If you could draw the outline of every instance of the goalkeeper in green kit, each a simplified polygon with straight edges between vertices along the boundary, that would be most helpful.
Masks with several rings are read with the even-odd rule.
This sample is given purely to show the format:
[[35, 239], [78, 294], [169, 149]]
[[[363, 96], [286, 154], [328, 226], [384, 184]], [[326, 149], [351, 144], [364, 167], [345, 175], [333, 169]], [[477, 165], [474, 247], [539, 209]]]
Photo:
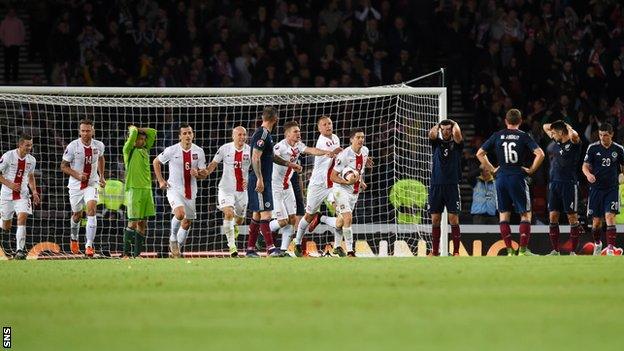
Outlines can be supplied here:
[[157, 131], [151, 128], [138, 128], [133, 125], [129, 127], [129, 136], [123, 147], [123, 156], [126, 173], [125, 186], [125, 201], [127, 208], [127, 214], [129, 223], [124, 232], [123, 257], [127, 257], [131, 255], [138, 258], [143, 249], [147, 228], [147, 218], [155, 215], [155, 208], [152, 190], [151, 164], [150, 159], [149, 152], [155, 142]]

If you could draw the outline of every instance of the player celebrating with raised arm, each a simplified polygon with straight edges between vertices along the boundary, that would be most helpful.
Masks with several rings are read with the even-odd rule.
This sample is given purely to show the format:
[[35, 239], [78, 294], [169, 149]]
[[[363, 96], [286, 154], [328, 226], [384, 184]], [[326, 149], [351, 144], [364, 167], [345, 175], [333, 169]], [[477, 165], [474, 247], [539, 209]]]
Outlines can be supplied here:
[[[276, 232], [281, 229], [282, 235], [282, 240], [280, 249], [283, 257], [291, 257], [286, 253], [293, 231], [293, 226], [295, 225], [297, 208], [295, 195], [291, 179], [293, 172], [293, 168], [279, 165], [276, 165], [272, 177], [272, 182], [274, 206], [273, 215], [275, 219], [271, 221], [269, 225], [272, 232]], [[280, 158], [296, 164], [301, 153], [317, 156], [323, 156], [328, 155], [330, 151], [307, 147], [301, 140], [301, 132], [298, 123], [294, 121], [289, 121], [283, 125], [285, 135], [284, 139], [274, 146], [274, 155]]]
[[[544, 160], [544, 153], [531, 136], [519, 129], [522, 119], [521, 112], [516, 109], [511, 109], [506, 113], [505, 120], [506, 128], [493, 134], [481, 147], [477, 153], [477, 157], [483, 166], [492, 172], [497, 174], [495, 183], [496, 187], [501, 236], [506, 245], [508, 256], [516, 255], [512, 247], [511, 232], [509, 222], [512, 208], [521, 215], [520, 230], [520, 247], [518, 255], [526, 256], [533, 255], [527, 248], [530, 239], [531, 227], [531, 214], [529, 186], [526, 181], [526, 176], [534, 173]], [[522, 162], [529, 151], [535, 155], [530, 168], [523, 167]], [[496, 154], [499, 166], [495, 168], [488, 159], [487, 152], [493, 150]]]
[[273, 210], [272, 185], [273, 163], [291, 168], [297, 171], [301, 170], [301, 166], [278, 157], [273, 154], [273, 141], [271, 133], [278, 120], [277, 111], [272, 107], [265, 107], [262, 116], [262, 125], [254, 133], [251, 140], [252, 156], [251, 169], [249, 175], [247, 187], [249, 202], [249, 207], [252, 212], [252, 219], [249, 228], [249, 233], [246, 257], [255, 258], [259, 257], [255, 250], [255, 247], [259, 233], [261, 232], [265, 240], [267, 247], [267, 252], [271, 257], [276, 257], [280, 256], [279, 249], [275, 248], [269, 224]]
[[435, 126], [431, 128], [428, 135], [432, 146], [432, 165], [431, 184], [429, 194], [429, 210], [432, 221], [432, 235], [433, 239], [432, 256], [439, 256], [441, 215], [446, 206], [448, 217], [450, 223], [453, 243], [453, 256], [459, 256], [460, 237], [459, 214], [461, 207], [459, 184], [461, 177], [461, 155], [463, 148], [463, 137], [459, 125], [450, 119], [445, 119]]
[[[167, 148], [153, 160], [154, 171], [161, 190], [166, 190], [167, 198], [171, 207], [173, 216], [171, 222], [171, 227], [169, 244], [171, 255], [175, 258], [180, 257], [193, 220], [196, 218], [197, 179], [205, 179], [207, 175], [205, 155], [203, 149], [193, 143], [194, 135], [192, 127], [187, 124], [182, 124], [179, 129], [179, 136], [180, 142]], [[166, 182], [162, 175], [162, 165], [169, 163], [169, 176]]]
[[106, 182], [104, 177], [105, 165], [104, 151], [105, 147], [103, 143], [93, 138], [95, 131], [92, 120], [85, 119], [79, 122], [79, 138], [73, 141], [66, 147], [61, 164], [61, 171], [69, 176], [68, 186], [72, 215], [70, 222], [70, 246], [72, 254], [79, 254], [78, 238], [80, 226], [80, 221], [83, 215], [83, 210], [86, 204], [87, 223], [86, 228], [86, 239], [85, 252], [87, 257], [93, 257], [94, 253], [93, 243], [95, 238], [97, 227], [96, 208], [99, 197], [98, 190], [98, 182], [101, 187], [105, 187]]
[[218, 207], [223, 213], [223, 228], [226, 238], [231, 257], [237, 257], [238, 255], [235, 239], [235, 225], [242, 225], [244, 222], [248, 203], [247, 184], [248, 174], [251, 162], [251, 150], [250, 146], [246, 144], [247, 138], [247, 132], [245, 128], [241, 126], [236, 126], [232, 132], [232, 142], [222, 145], [218, 150], [207, 168], [208, 175], [215, 171], [219, 163], [223, 162], [223, 172], [218, 187]]
[[367, 186], [363, 179], [364, 167], [369, 156], [369, 151], [367, 147], [363, 146], [365, 138], [364, 132], [360, 129], [354, 129], [350, 134], [350, 146], [343, 150], [338, 156], [334, 167], [329, 178], [334, 182], [333, 191], [336, 206], [336, 210], [342, 218], [342, 230], [348, 257], [356, 257], [353, 248], [352, 215], [356, 205], [360, 191], [365, 190]]
[[26, 224], [28, 215], [32, 214], [32, 208], [28, 188], [32, 193], [32, 201], [36, 205], [40, 204], [40, 200], [35, 181], [34, 172], [36, 164], [36, 160], [30, 153], [33, 146], [32, 136], [22, 135], [19, 139], [18, 144], [18, 148], [4, 153], [0, 159], [0, 182], [2, 185], [0, 191], [0, 216], [2, 220], [2, 228], [4, 232], [10, 233], [12, 225], [12, 220], [14, 213], [17, 213], [17, 228], [16, 235], [17, 249], [14, 258], [20, 260], [26, 258], [25, 242], [26, 234]]
[[607, 226], [606, 232], [607, 242], [607, 255], [613, 256], [616, 235], [615, 217], [619, 212], [618, 174], [624, 171], [624, 147], [612, 141], [613, 135], [613, 127], [608, 123], [602, 123], [599, 128], [599, 141], [592, 144], [588, 147], [582, 166], [582, 170], [590, 185], [587, 216], [592, 218], [592, 234], [595, 242], [594, 255], [600, 255], [602, 249], [601, 232], [602, 217], [604, 216]]
[[543, 129], [548, 136], [555, 141], [555, 148], [550, 169], [550, 180], [548, 198], [549, 219], [550, 223], [549, 232], [552, 248], [550, 255], [559, 255], [559, 237], [560, 233], [559, 220], [561, 212], [566, 212], [570, 226], [570, 237], [572, 244], [572, 250], [570, 254], [574, 255], [583, 228], [579, 223], [577, 212], [578, 200], [578, 194], [577, 167], [580, 160], [581, 142], [579, 135], [571, 126], [559, 120], [549, 124], [544, 124]]
[[[124, 239], [123, 254], [126, 258], [131, 255], [134, 257], [138, 257], [142, 251], [144, 245], [147, 228], [147, 219], [155, 215], [155, 208], [152, 190], [152, 180], [149, 153], [155, 142], [157, 133], [156, 129], [148, 128], [139, 128], [130, 125], [128, 138], [123, 147], [123, 151], [124, 165], [126, 170], [125, 189], [125, 202], [127, 206], [128, 227], [124, 230]], [[132, 253], [130, 252], [133, 245]]]
[[[320, 117], [317, 124], [320, 135], [316, 144], [316, 148], [322, 150], [332, 152], [324, 156], [315, 156], [312, 174], [307, 188], [305, 214], [298, 224], [296, 236], [296, 244], [301, 245], [302, 239], [306, 230], [313, 231], [320, 222], [322, 222], [336, 228], [337, 225], [335, 217], [331, 217], [321, 216], [318, 212], [322, 203], [330, 196], [333, 183], [330, 177], [335, 161], [335, 156], [342, 151], [339, 138], [333, 132], [333, 123], [330, 117], [324, 115]], [[334, 253], [344, 256], [345, 254], [340, 245], [342, 238], [341, 230], [335, 230]]]

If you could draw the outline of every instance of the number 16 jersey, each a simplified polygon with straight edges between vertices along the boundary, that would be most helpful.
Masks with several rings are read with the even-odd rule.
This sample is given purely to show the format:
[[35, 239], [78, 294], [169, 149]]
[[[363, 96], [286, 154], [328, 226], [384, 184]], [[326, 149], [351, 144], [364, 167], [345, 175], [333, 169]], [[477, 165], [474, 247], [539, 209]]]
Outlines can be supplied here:
[[531, 136], [523, 131], [515, 129], [504, 129], [493, 134], [481, 147], [485, 151], [490, 152], [493, 148], [497, 158], [499, 169], [497, 175], [525, 175], [525, 172], [522, 170], [523, 162], [528, 154], [532, 154], [534, 150], [538, 148], [537, 144]]

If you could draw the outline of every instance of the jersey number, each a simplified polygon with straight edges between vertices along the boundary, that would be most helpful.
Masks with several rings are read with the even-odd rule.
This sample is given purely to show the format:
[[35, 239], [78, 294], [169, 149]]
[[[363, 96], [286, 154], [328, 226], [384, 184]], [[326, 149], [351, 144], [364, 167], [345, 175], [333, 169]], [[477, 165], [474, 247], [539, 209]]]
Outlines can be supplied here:
[[449, 150], [450, 149], [444, 149], [443, 155], [446, 157], [448, 156]]
[[603, 168], [605, 165], [606, 167], [610, 166], [611, 162], [611, 159], [609, 158], [603, 158], [602, 160], [602, 164]]
[[505, 159], [505, 163], [517, 163], [518, 161], [518, 155], [516, 151], [513, 149], [517, 146], [515, 142], [505, 142], [503, 143], [502, 143], [504, 154]]
[[191, 168], [191, 166], [189, 162], [185, 162], [184, 165], [185, 170], [190, 170]]
[[85, 164], [91, 164], [92, 162], [92, 156], [85, 156]]

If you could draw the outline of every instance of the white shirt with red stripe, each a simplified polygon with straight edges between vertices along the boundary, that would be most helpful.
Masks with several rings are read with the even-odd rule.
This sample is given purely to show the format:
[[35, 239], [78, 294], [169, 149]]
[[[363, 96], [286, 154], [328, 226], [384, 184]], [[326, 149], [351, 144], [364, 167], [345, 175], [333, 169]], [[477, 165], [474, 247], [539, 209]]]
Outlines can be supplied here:
[[[360, 149], [360, 153], [358, 154], [354, 152], [351, 146], [345, 149], [337, 156], [335, 165], [334, 170], [340, 174], [344, 169], [344, 168], [349, 167], [358, 171], [362, 177], [363, 173], [364, 175], [365, 165], [369, 154], [369, 150], [365, 145]], [[351, 185], [335, 184], [335, 186], [338, 186], [345, 190], [350, 192], [354, 194], [358, 194], [360, 189], [360, 183], [356, 182], [355, 184]]]
[[96, 186], [99, 180], [100, 176], [97, 169], [99, 157], [104, 155], [105, 148], [104, 144], [100, 141], [92, 139], [90, 145], [85, 145], [80, 138], [73, 141], [67, 146], [63, 155], [63, 160], [70, 163], [70, 168], [80, 173], [86, 173], [90, 176], [84, 181], [80, 181], [80, 180], [70, 176], [68, 182], [68, 189], [83, 189], [89, 186]]
[[[315, 156], [314, 162], [314, 166], [310, 180], [310, 184], [315, 185], [323, 185], [329, 188], [333, 187], [329, 176], [336, 160], [327, 156]], [[320, 134], [315, 147], [318, 149], [329, 151], [333, 151], [340, 146], [340, 139], [333, 133], [330, 138]]]
[[0, 172], [5, 179], [17, 184], [21, 184], [20, 191], [14, 191], [3, 184], [0, 191], [0, 198], [3, 200], [17, 200], [29, 198], [28, 182], [30, 174], [35, 170], [36, 160], [32, 155], [28, 154], [24, 158], [20, 158], [16, 149], [4, 153], [0, 159]]
[[[293, 146], [289, 145], [286, 139], [284, 139], [276, 144], [273, 151], [274, 155], [292, 163], [296, 163], [301, 153], [304, 152], [307, 147], [303, 142], [299, 141]], [[291, 188], [290, 180], [294, 171], [292, 168], [275, 164], [273, 165], [272, 182], [272, 186], [274, 190], [281, 189], [285, 190]]]
[[233, 141], [221, 146], [213, 158], [212, 162], [220, 163], [223, 162], [223, 171], [221, 179], [219, 183], [219, 189], [226, 193], [243, 192], [247, 191], [243, 184], [247, 179], [251, 162], [251, 149], [249, 145], [244, 144], [242, 149], [237, 149]]
[[157, 156], [158, 160], [164, 164], [169, 163], [169, 176], [167, 181], [170, 186], [169, 191], [175, 191], [187, 199], [195, 199], [197, 192], [197, 179], [191, 176], [191, 169], [202, 169], [206, 168], [206, 160], [204, 150], [193, 143], [188, 151], [183, 149], [181, 143], [178, 143], [165, 149], [162, 153]]

